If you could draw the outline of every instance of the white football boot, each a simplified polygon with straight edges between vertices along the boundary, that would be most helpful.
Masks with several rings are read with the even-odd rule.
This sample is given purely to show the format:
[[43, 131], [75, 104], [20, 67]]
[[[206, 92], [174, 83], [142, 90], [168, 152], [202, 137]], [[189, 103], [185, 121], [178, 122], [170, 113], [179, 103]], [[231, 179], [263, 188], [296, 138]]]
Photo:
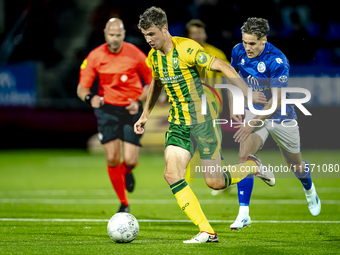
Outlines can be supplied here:
[[230, 229], [233, 230], [238, 230], [243, 228], [244, 227], [250, 227], [251, 221], [251, 219], [249, 215], [242, 215], [240, 213], [234, 223], [230, 225]]
[[255, 155], [250, 154], [248, 157], [248, 159], [250, 159], [254, 161], [257, 164], [258, 168], [257, 172], [254, 175], [259, 178], [263, 180], [266, 184], [270, 186], [274, 186], [275, 184], [275, 177], [272, 171], [264, 165], [260, 159]]
[[200, 232], [197, 235], [190, 239], [182, 242], [185, 243], [206, 243], [215, 242], [219, 242], [218, 237], [216, 233], [211, 234], [211, 233], [204, 231]]
[[317, 195], [315, 187], [313, 182], [311, 189], [310, 190], [306, 190], [304, 189], [308, 206], [309, 209], [311, 214], [314, 216], [318, 216], [321, 210], [321, 202]]

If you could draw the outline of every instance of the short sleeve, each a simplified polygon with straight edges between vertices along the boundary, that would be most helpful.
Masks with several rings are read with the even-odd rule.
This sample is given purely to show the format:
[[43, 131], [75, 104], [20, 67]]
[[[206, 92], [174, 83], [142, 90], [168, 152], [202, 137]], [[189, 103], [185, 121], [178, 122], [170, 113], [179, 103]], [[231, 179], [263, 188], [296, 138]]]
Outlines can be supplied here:
[[79, 81], [79, 85], [83, 87], [89, 88], [91, 87], [96, 76], [96, 72], [95, 70], [93, 61], [94, 61], [92, 54], [90, 53], [87, 57], [83, 62], [80, 68], [80, 74]]
[[199, 66], [204, 68], [210, 71], [211, 70], [211, 66], [215, 58], [215, 56], [210, 55], [206, 53], [203, 51], [199, 50], [196, 55], [195, 58], [195, 63]]
[[210, 55], [205, 52], [204, 49], [200, 44], [193, 40], [189, 39], [185, 39], [184, 43], [180, 45], [181, 49], [181, 55], [186, 62], [189, 66], [194, 66], [196, 65], [200, 67], [204, 68], [210, 71], [210, 70], [212, 63], [215, 58], [215, 56]]
[[151, 68], [152, 77], [158, 79], [158, 75], [155, 69], [155, 66], [153, 62], [153, 58], [152, 54], [149, 53], [149, 54], [145, 61], [147, 67], [150, 68]]
[[271, 87], [288, 87], [289, 68], [290, 68], [287, 58], [283, 58], [277, 57], [272, 60], [270, 71], [270, 83]]

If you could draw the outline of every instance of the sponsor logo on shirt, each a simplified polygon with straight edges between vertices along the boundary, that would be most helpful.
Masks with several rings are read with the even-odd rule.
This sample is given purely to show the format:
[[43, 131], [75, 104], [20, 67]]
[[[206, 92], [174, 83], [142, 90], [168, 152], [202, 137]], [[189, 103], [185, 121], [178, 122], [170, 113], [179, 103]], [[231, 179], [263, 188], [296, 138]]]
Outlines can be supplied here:
[[283, 60], [280, 58], [276, 58], [276, 62], [279, 64], [283, 64]]
[[283, 75], [279, 77], [279, 81], [282, 83], [287, 82], [288, 78], [286, 75]]

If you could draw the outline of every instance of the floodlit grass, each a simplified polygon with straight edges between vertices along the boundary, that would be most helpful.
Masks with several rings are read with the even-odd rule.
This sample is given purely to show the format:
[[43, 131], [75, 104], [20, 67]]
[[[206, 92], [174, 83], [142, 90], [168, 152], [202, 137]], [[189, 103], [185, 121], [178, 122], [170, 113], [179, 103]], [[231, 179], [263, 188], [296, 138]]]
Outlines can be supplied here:
[[[198, 228], [191, 223], [177, 204], [175, 199], [163, 178], [164, 162], [162, 153], [141, 153], [139, 166], [134, 172], [136, 180], [136, 189], [129, 197], [131, 205], [131, 212], [140, 222], [140, 232], [135, 240], [128, 244], [117, 244], [111, 241], [106, 232], [107, 220], [118, 210], [119, 204], [106, 172], [105, 158], [103, 154], [90, 155], [86, 151], [76, 150], [16, 150], [0, 152], [0, 254], [228, 254], [325, 254], [340, 253], [340, 184], [339, 173], [331, 178], [317, 178], [313, 179], [322, 203], [322, 211], [318, 217], [313, 217], [308, 211], [302, 186], [291, 172], [291, 178], [278, 178], [276, 186], [272, 188], [265, 185], [261, 180], [255, 179], [254, 191], [252, 197], [250, 211], [253, 222], [250, 228], [246, 228], [241, 231], [230, 231], [229, 225], [236, 218], [238, 211], [238, 203], [236, 189], [218, 196], [212, 196], [203, 179], [197, 178], [190, 185], [201, 203], [202, 208], [214, 229], [219, 235], [220, 243], [195, 245], [182, 244], [182, 241], [190, 238], [198, 233]], [[303, 151], [304, 159], [313, 164], [339, 164], [339, 151]], [[279, 151], [262, 151], [258, 154], [265, 164], [279, 165], [284, 163]], [[224, 155], [226, 163], [235, 164], [237, 160], [237, 151], [226, 151]]]

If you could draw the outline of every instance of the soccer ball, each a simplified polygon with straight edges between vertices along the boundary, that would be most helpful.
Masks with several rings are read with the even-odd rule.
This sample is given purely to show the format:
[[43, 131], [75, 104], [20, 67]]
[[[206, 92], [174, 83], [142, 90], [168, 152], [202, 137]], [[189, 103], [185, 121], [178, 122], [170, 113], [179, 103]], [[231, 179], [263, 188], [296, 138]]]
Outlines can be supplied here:
[[137, 220], [132, 214], [124, 212], [119, 212], [112, 216], [108, 223], [107, 228], [108, 235], [109, 235], [112, 240], [118, 243], [127, 243], [132, 241], [137, 237], [139, 230], [139, 224]]

